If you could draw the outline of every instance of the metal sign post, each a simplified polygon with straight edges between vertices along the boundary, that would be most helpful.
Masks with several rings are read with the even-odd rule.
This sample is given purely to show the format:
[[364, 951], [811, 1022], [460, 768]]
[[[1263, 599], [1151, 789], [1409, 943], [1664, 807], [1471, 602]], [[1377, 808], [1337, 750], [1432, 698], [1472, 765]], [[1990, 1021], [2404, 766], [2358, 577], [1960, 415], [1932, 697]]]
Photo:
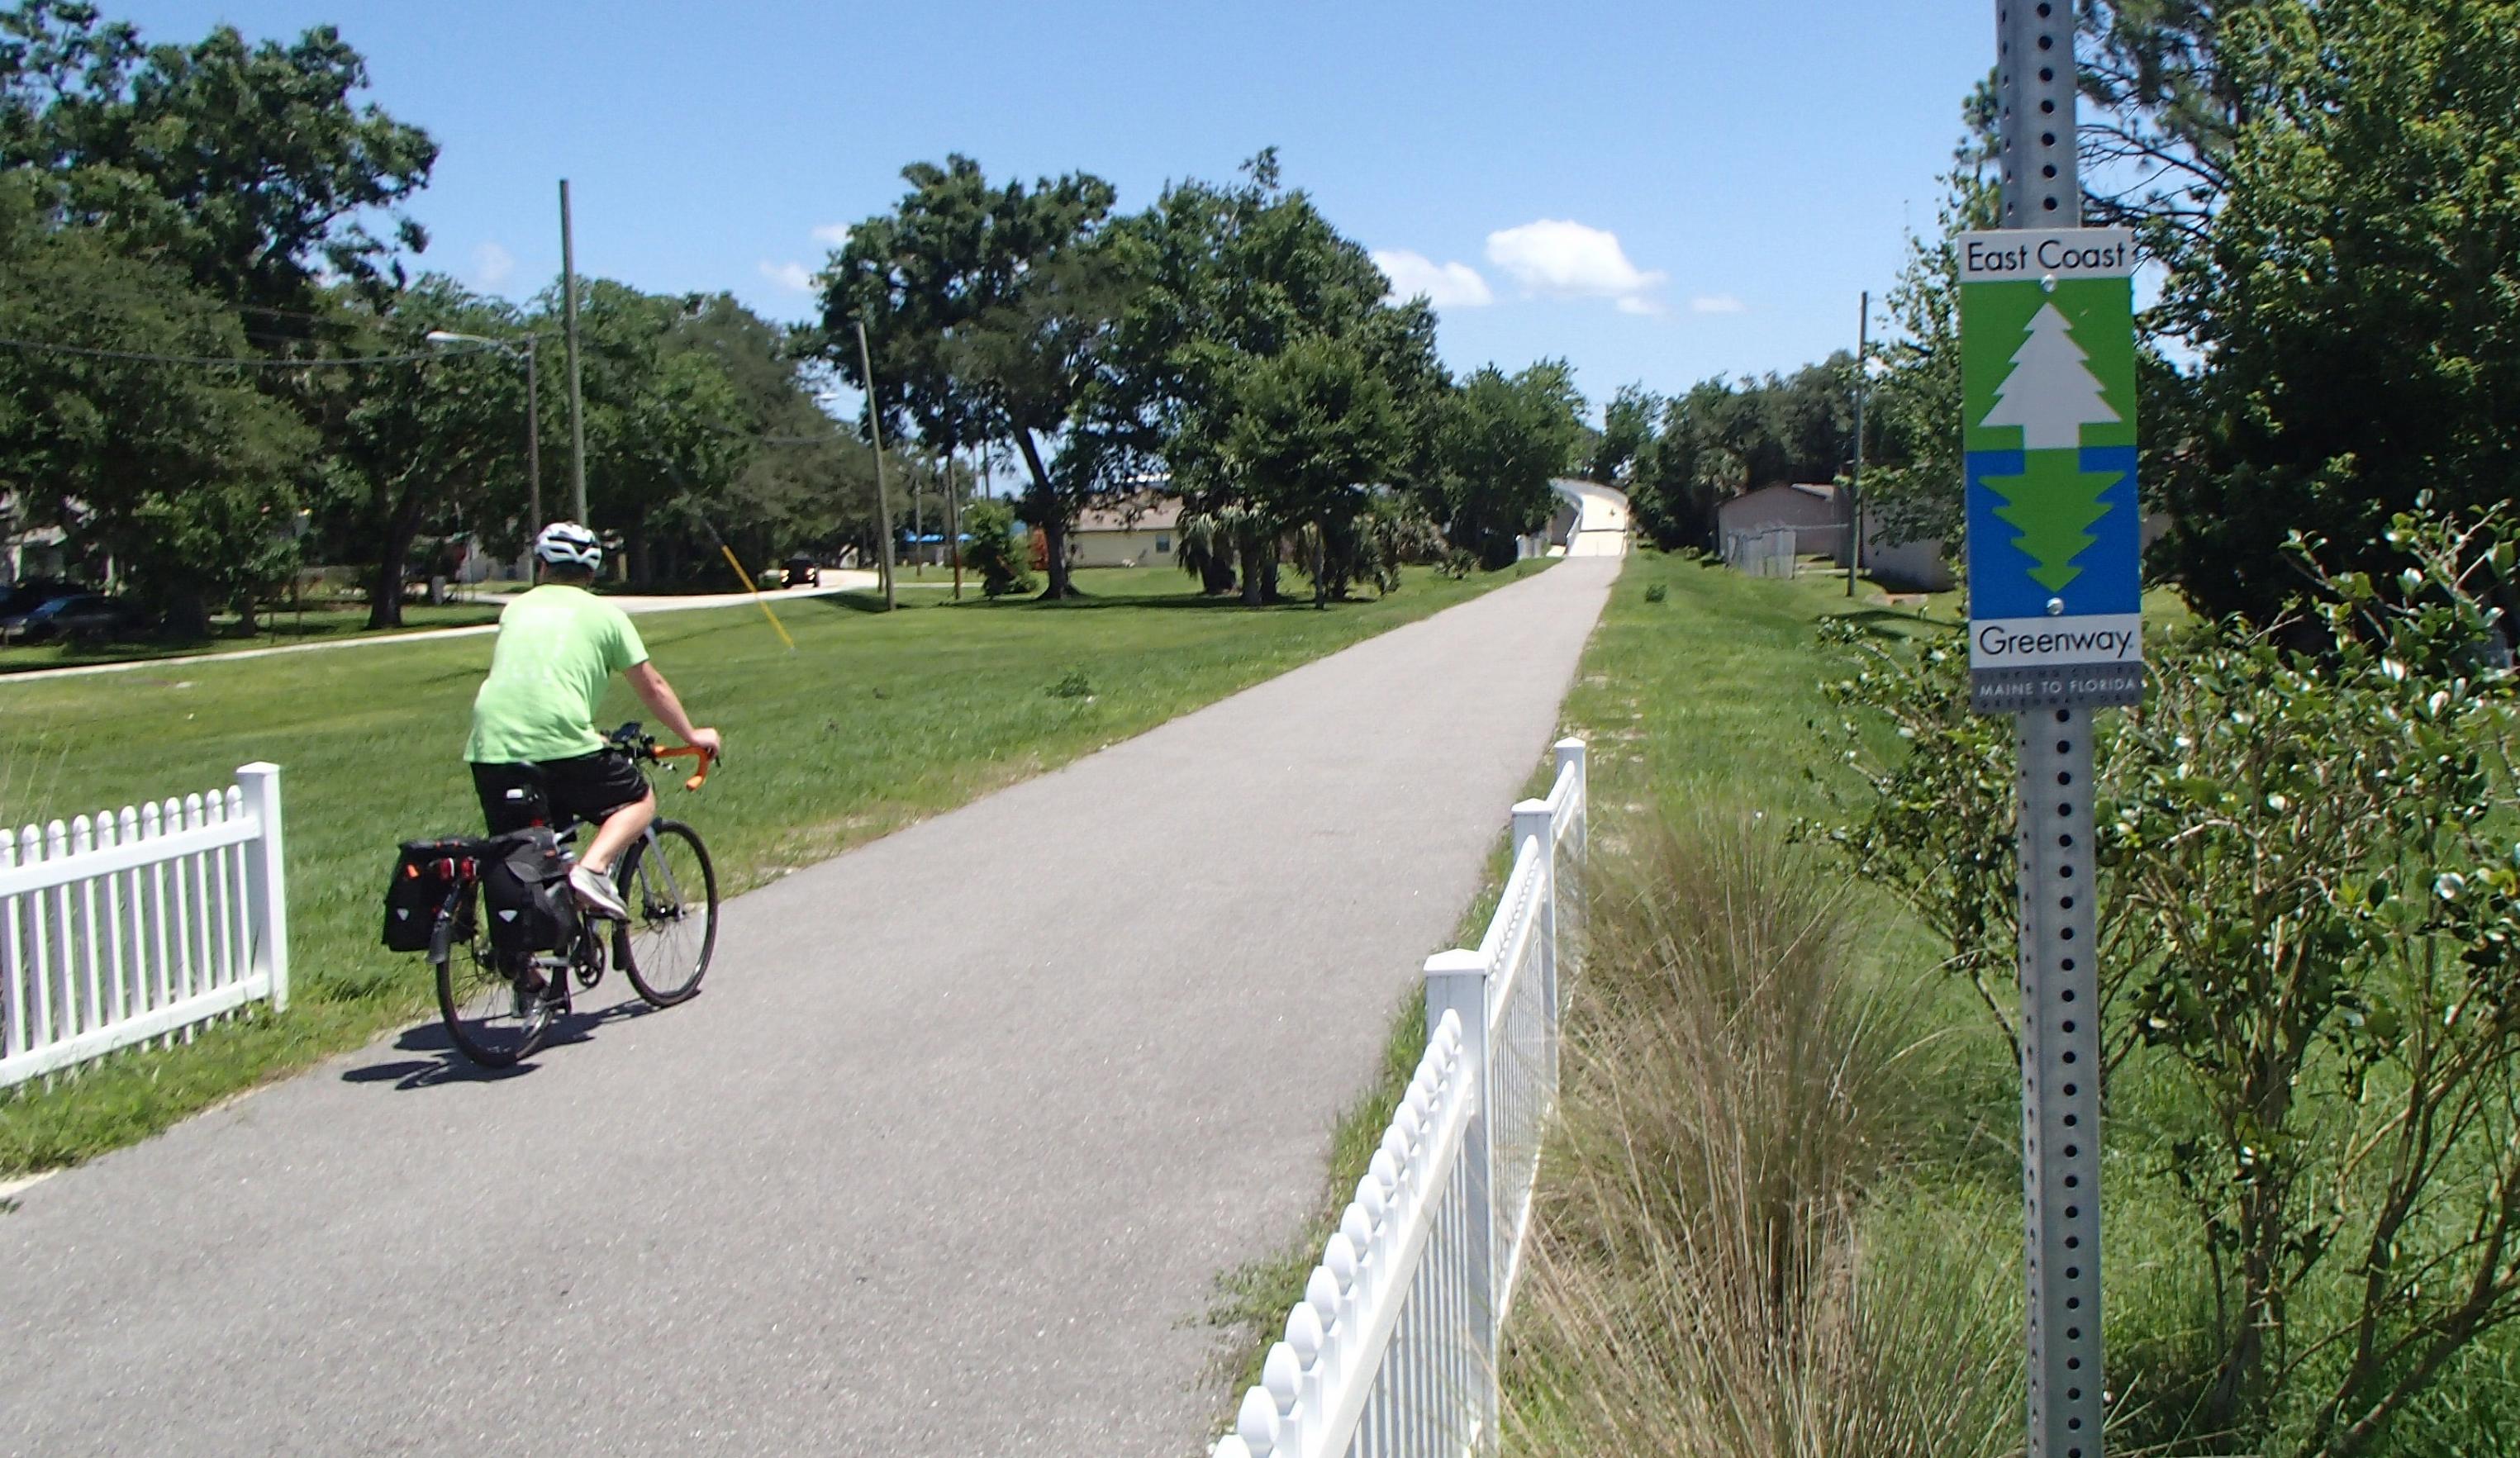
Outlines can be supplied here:
[[2104, 1415], [2099, 1263], [2099, 1040], [2092, 848], [2092, 710], [2139, 702], [2142, 689], [2132, 295], [2135, 243], [2127, 230], [2081, 230], [2077, 159], [2073, 0], [1998, 0], [2003, 229], [1959, 239], [1970, 646], [1974, 708], [2015, 715], [2021, 777], [2018, 833], [2030, 1458], [2099, 1458]]

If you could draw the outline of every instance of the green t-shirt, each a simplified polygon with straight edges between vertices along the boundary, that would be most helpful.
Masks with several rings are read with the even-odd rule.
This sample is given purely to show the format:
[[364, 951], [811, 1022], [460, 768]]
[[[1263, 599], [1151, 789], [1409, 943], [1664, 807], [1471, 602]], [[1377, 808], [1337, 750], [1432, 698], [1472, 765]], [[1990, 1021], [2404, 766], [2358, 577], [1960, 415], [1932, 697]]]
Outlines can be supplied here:
[[478, 764], [508, 764], [563, 759], [593, 753], [604, 747], [593, 721], [611, 677], [648, 660], [647, 650], [626, 613], [578, 587], [546, 583], [514, 599], [501, 613], [492, 665], [475, 697], [466, 760]]

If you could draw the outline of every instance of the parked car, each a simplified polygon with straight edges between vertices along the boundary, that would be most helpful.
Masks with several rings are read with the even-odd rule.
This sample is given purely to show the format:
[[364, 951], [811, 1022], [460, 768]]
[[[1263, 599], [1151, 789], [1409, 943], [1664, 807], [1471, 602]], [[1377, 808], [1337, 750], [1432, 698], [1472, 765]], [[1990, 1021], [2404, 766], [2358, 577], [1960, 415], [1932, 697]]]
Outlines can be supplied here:
[[787, 560], [783, 574], [782, 587], [820, 586], [819, 565], [809, 556], [797, 553]]
[[24, 614], [50, 600], [86, 594], [89, 590], [76, 584], [56, 579], [32, 578], [13, 584], [0, 596], [0, 621]]
[[103, 638], [126, 633], [140, 626], [142, 616], [126, 603], [95, 594], [79, 594], [48, 600], [24, 612], [0, 618], [0, 642], [23, 642]]

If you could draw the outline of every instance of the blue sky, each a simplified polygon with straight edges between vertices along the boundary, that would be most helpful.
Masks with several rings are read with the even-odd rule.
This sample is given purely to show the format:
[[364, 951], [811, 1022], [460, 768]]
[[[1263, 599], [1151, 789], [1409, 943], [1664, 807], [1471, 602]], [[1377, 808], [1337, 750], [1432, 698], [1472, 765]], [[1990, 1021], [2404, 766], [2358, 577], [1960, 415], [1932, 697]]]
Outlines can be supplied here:
[[997, 177], [1088, 169], [1115, 183], [1124, 208], [1145, 205], [1170, 178], [1224, 178], [1261, 146], [1278, 146], [1287, 183], [1308, 190], [1335, 225], [1439, 297], [1443, 355], [1458, 370], [1563, 355], [1597, 405], [1626, 380], [1672, 392], [1703, 376], [1788, 369], [1852, 342], [1859, 290], [1888, 287], [1909, 226], [1929, 226], [1966, 88], [1992, 62], [1993, 6], [1846, 0], [1525, 4], [1106, 3], [824, 5], [436, 0], [361, 5], [286, 0], [106, 0], [153, 40], [191, 40], [221, 21], [264, 37], [330, 21], [370, 59], [374, 101], [436, 137], [442, 155], [415, 212], [433, 236], [423, 264], [516, 297], [531, 293], [559, 271], [556, 179], [572, 180], [579, 268], [656, 290], [730, 290], [770, 316], [802, 320], [813, 304], [791, 282], [823, 261], [830, 230], [890, 206], [903, 163], [963, 151]]

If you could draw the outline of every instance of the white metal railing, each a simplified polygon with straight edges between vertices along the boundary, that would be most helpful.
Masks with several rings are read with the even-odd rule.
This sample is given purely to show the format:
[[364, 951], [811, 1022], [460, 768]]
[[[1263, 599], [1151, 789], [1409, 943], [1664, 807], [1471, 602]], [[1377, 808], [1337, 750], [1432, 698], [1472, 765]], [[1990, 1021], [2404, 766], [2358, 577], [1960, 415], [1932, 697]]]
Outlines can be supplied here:
[[1265, 1362], [1261, 1383], [1242, 1394], [1233, 1433], [1218, 1443], [1213, 1458], [1460, 1458], [1495, 1446], [1500, 1341], [1527, 1243], [1541, 1147], [1555, 1107], [1563, 989], [1578, 965], [1577, 904], [1589, 835], [1585, 744], [1571, 738], [1555, 745], [1556, 774], [1549, 797], [1513, 807], [1513, 867], [1478, 949], [1440, 952], [1424, 964], [1429, 1045], [1370, 1167]]
[[279, 767], [258, 762], [241, 768], [229, 788], [22, 828], [13, 839], [0, 832], [0, 1088], [84, 1063], [118, 1048], [184, 1032], [259, 998], [286, 1007], [289, 970]]

